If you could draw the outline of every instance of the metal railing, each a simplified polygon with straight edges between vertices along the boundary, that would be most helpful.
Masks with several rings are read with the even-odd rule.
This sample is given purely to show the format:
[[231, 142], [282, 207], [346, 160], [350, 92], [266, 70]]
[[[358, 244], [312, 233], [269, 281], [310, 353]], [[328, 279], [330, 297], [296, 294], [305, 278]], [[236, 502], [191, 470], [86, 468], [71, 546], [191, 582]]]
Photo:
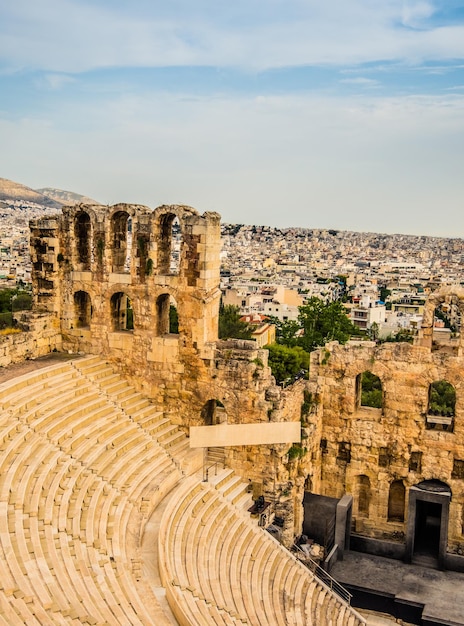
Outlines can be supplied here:
[[213, 467], [214, 469], [214, 474], [216, 477], [217, 473], [218, 463], [216, 462], [207, 467], [204, 464], [203, 473], [203, 482], [208, 482], [209, 476], [209, 472]]
[[298, 546], [295, 543], [294, 546], [298, 551], [304, 555], [304, 560], [300, 560], [315, 576], [341, 598], [350, 606], [352, 595], [327, 572], [314, 561]]

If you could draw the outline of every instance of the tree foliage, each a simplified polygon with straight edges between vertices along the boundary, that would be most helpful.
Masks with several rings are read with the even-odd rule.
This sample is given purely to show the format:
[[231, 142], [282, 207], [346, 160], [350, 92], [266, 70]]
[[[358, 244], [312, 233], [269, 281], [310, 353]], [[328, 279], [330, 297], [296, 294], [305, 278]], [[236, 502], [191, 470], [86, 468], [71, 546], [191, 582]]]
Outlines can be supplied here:
[[444, 380], [440, 380], [432, 383], [430, 387], [429, 406], [429, 412], [434, 415], [453, 416], [455, 411], [456, 393], [454, 388], [451, 384]]
[[361, 380], [361, 406], [380, 408], [382, 407], [382, 385], [379, 377], [369, 371], [365, 371], [362, 375]]
[[307, 370], [309, 367], [309, 354], [299, 346], [289, 347], [278, 344], [274, 344], [266, 346], [269, 351], [269, 359], [268, 363], [275, 378], [277, 383], [282, 383], [288, 379], [292, 379], [302, 370]]
[[354, 335], [359, 335], [359, 330], [349, 319], [341, 302], [337, 301], [326, 303], [318, 297], [311, 297], [305, 305], [299, 307], [298, 321], [282, 321], [277, 318], [271, 318], [271, 322], [276, 325], [276, 342], [289, 347], [299, 346], [308, 352], [330, 341], [336, 340], [343, 344]]
[[218, 333], [220, 339], [234, 338], [241, 339], [250, 339], [253, 329], [248, 323], [240, 321], [240, 310], [238, 306], [230, 305], [222, 305], [222, 302], [219, 311], [219, 326]]
[[170, 304], [169, 315], [169, 333], [176, 334], [180, 333], [179, 332], [178, 314], [177, 309], [174, 305]]
[[298, 344], [309, 353], [317, 347], [334, 340], [338, 341], [342, 344], [349, 340], [352, 335], [359, 335], [359, 330], [352, 323], [347, 316], [344, 308], [341, 302], [337, 301], [326, 303], [316, 297], [311, 297], [306, 305], [299, 307], [299, 322], [305, 333], [298, 340]]
[[268, 321], [276, 326], [276, 343], [284, 345], [288, 347], [295, 347], [298, 343], [297, 333], [301, 329], [300, 325], [297, 321], [291, 320], [283, 321], [276, 317], [270, 316]]
[[13, 312], [31, 309], [32, 303], [32, 297], [30, 293], [21, 288], [7, 289], [0, 290], [0, 328], [13, 327]]
[[387, 299], [391, 294], [391, 290], [390, 290], [384, 286], [381, 286], [380, 289], [379, 296], [381, 301], [385, 303]]

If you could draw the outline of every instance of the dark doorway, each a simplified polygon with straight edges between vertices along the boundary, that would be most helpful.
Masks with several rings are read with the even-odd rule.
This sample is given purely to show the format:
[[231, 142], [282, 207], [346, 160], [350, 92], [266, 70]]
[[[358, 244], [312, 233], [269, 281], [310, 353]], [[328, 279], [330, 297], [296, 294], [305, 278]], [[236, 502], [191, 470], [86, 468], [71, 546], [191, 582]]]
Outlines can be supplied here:
[[438, 558], [439, 552], [441, 523], [442, 507], [440, 503], [418, 500], [417, 499], [416, 506], [415, 532], [414, 551], [414, 555], [434, 557], [432, 558]]
[[445, 483], [436, 479], [425, 480], [410, 488], [408, 510], [405, 549], [405, 561], [409, 563], [413, 562], [424, 566], [445, 569], [446, 561], [450, 503], [452, 496], [451, 488]]

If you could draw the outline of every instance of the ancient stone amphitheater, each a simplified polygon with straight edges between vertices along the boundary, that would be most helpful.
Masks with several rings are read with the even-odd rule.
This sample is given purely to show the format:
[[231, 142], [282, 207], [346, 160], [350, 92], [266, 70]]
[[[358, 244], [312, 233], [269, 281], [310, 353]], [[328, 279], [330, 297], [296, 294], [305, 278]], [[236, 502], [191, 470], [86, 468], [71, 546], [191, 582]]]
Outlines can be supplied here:
[[356, 626], [365, 622], [361, 617], [252, 520], [246, 510], [252, 502], [245, 483], [232, 470], [222, 469], [203, 482], [199, 452], [190, 449], [186, 435], [103, 359], [91, 356], [61, 361], [0, 384], [1, 419], [0, 424], [0, 624], [9, 625], [88, 624], [101, 626], [114, 624], [191, 625], [233, 624], [270, 625]]

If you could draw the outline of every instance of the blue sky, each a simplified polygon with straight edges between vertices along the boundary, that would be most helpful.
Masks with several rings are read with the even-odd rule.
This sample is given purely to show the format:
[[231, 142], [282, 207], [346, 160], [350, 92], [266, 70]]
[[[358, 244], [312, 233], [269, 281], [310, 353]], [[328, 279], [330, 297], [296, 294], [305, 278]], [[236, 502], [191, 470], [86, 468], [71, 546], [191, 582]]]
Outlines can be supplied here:
[[52, 186], [86, 194], [104, 203], [133, 202], [155, 207], [163, 203], [186, 203], [201, 211], [217, 210], [227, 222], [456, 236], [464, 237], [464, 1], [362, 0], [163, 0], [18, 0], [0, 3], [0, 175], [33, 187]]

